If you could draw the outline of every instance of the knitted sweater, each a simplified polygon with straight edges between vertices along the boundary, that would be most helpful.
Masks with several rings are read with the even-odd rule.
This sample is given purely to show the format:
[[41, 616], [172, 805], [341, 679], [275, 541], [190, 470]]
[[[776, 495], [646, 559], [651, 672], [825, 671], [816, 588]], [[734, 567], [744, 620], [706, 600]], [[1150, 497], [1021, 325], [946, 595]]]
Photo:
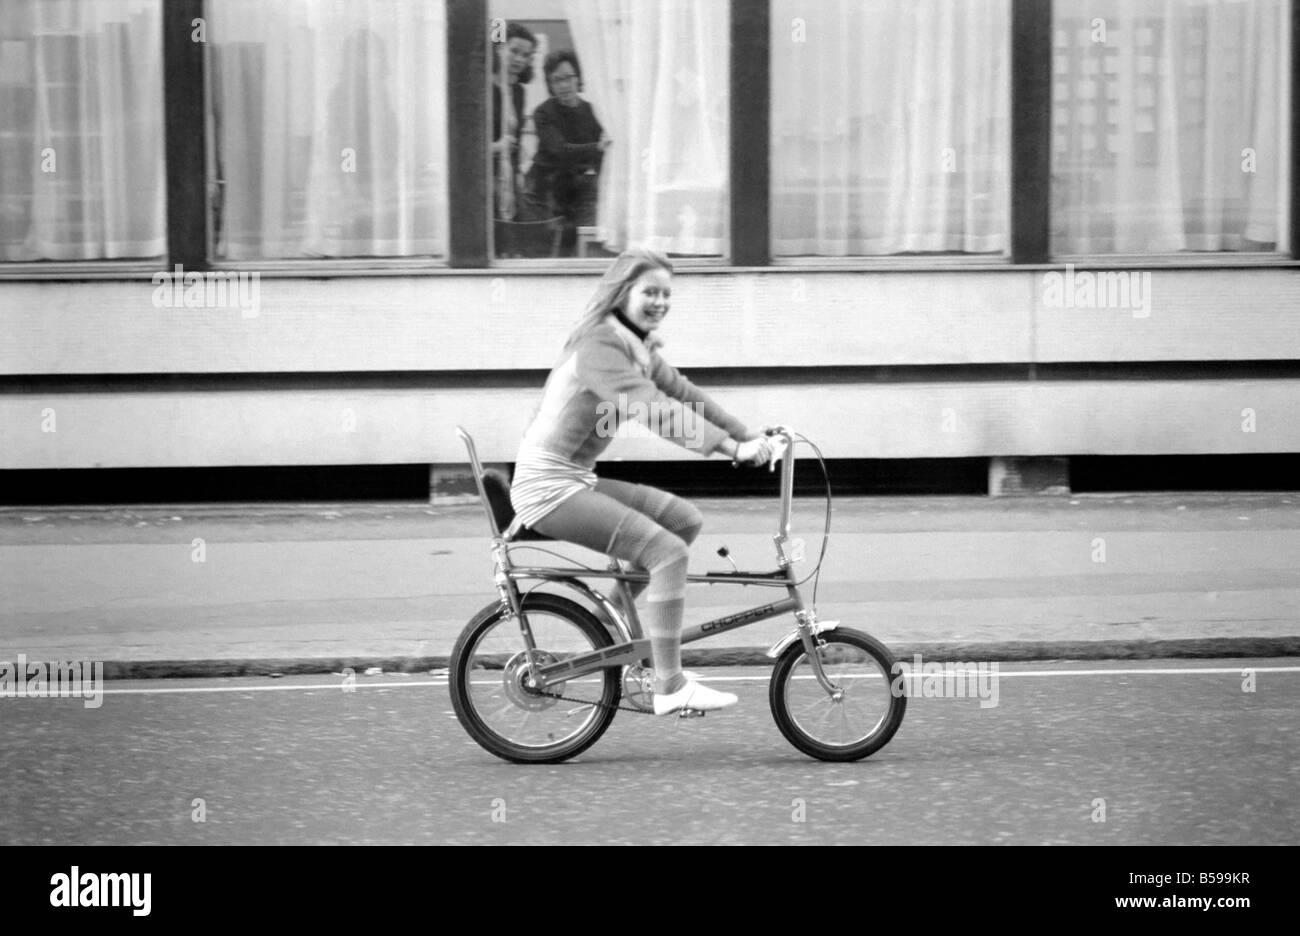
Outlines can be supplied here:
[[533, 161], [539, 172], [547, 173], [562, 170], [579, 173], [589, 168], [599, 171], [602, 161], [603, 151], [599, 143], [603, 129], [589, 103], [582, 99], [575, 107], [568, 107], [552, 96], [533, 110], [533, 118], [539, 145]]
[[592, 466], [608, 445], [619, 425], [631, 418], [640, 422], [662, 437], [704, 456], [713, 452], [728, 438], [740, 440], [748, 435], [745, 425], [728, 413], [611, 315], [589, 330], [561, 359], [547, 379], [542, 402], [524, 436], [525, 441], [584, 466]]

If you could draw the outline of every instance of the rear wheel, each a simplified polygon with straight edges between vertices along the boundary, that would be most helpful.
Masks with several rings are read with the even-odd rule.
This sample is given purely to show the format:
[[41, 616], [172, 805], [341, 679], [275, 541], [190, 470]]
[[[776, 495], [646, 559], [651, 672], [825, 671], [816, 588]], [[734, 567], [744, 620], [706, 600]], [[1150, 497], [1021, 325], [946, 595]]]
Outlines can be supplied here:
[[[462, 725], [476, 742], [498, 757], [517, 763], [556, 763], [578, 755], [596, 742], [608, 727], [616, 713], [620, 695], [622, 666], [611, 667], [537, 691], [529, 685], [525, 644], [519, 622], [508, 608], [495, 604], [478, 613], [458, 638], [450, 660], [450, 684], [453, 707]], [[591, 613], [570, 599], [555, 595], [538, 593], [525, 596], [522, 608], [534, 638], [536, 661], [544, 665], [614, 644], [607, 631]]]
[[815, 636], [816, 652], [833, 690], [829, 691], [818, 681], [801, 641], [794, 643], [783, 652], [774, 668], [769, 689], [769, 701], [778, 729], [797, 749], [816, 758], [831, 761], [854, 761], [872, 754], [890, 740], [902, 722], [906, 706], [906, 695], [893, 692], [893, 657], [888, 648], [868, 634], [851, 629], [834, 629]]

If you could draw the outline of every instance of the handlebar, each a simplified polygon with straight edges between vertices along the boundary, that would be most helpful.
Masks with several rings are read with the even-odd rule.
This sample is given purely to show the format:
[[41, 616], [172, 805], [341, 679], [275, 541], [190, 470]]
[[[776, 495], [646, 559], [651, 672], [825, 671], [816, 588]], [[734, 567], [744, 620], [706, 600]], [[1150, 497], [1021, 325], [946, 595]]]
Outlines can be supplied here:
[[794, 443], [796, 433], [791, 428], [784, 426], [776, 426], [764, 429], [764, 435], [770, 438], [776, 437], [780, 439], [768, 462], [769, 472], [774, 472], [777, 464], [783, 460], [781, 484], [781, 512], [778, 539], [778, 543], [783, 543], [789, 538], [793, 490], [793, 460], [787, 457]]
[[763, 433], [768, 437], [779, 437], [781, 441], [775, 449], [768, 462], [769, 472], [774, 472], [777, 464], [788, 454], [794, 441], [794, 432], [790, 428], [782, 426], [767, 428]]
[[[774, 538], [784, 567], [787, 561], [786, 544], [792, 542], [790, 537], [793, 491], [794, 459], [790, 455], [796, 438], [809, 446], [822, 466], [826, 485], [826, 518], [821, 547], [816, 567], [809, 577], [819, 577], [829, 538], [831, 513], [831, 493], [829, 477], [826, 472], [824, 459], [820, 450], [815, 444], [788, 426], [779, 426], [764, 430], [767, 437], [781, 437], [780, 448], [772, 457], [771, 464], [774, 470], [776, 461], [783, 459], [781, 485], [781, 513], [778, 532]], [[793, 553], [788, 556], [788, 561], [796, 561], [801, 558], [802, 546], [801, 541], [793, 541], [795, 545]], [[814, 584], [813, 603], [815, 607], [817, 590]]]

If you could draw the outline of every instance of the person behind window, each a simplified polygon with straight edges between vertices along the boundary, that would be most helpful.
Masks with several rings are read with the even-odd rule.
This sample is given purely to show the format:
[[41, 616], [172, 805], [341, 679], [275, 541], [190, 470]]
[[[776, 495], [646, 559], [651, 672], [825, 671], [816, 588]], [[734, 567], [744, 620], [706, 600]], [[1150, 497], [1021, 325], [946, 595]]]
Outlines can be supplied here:
[[[520, 136], [523, 125], [525, 85], [533, 80], [532, 61], [537, 43], [535, 35], [519, 23], [508, 23], [506, 30], [506, 42], [497, 44], [497, 52], [493, 59], [492, 103], [493, 109], [493, 140], [494, 214], [498, 219], [512, 220], [516, 218], [519, 189], [517, 184], [520, 154]], [[503, 107], [503, 101], [508, 94], [511, 107]]]
[[543, 69], [551, 96], [533, 111], [533, 121], [539, 144], [528, 177], [527, 191], [532, 211], [542, 217], [564, 217], [564, 231], [561, 243], [561, 255], [570, 256], [574, 253], [577, 226], [594, 225], [597, 182], [604, 151], [613, 143], [601, 126], [590, 103], [579, 96], [583, 89], [581, 68], [576, 54], [570, 50], [560, 50], [547, 56]]

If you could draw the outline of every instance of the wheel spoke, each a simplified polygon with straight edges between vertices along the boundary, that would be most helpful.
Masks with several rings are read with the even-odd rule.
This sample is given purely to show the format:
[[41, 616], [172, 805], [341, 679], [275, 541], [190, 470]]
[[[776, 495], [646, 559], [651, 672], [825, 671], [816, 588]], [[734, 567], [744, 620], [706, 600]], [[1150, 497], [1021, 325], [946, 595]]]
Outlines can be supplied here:
[[828, 729], [832, 728], [836, 713], [836, 705], [832, 699], [828, 699], [825, 711], [822, 720], [822, 724]]
[[825, 695], [815, 699], [811, 702], [801, 709], [801, 713], [810, 717], [815, 717], [816, 713], [822, 711], [824, 707], [828, 707], [831, 701], [829, 695]]
[[495, 719], [500, 720], [505, 720], [509, 715], [515, 714], [519, 711], [513, 702], [508, 701], [495, 712]]

